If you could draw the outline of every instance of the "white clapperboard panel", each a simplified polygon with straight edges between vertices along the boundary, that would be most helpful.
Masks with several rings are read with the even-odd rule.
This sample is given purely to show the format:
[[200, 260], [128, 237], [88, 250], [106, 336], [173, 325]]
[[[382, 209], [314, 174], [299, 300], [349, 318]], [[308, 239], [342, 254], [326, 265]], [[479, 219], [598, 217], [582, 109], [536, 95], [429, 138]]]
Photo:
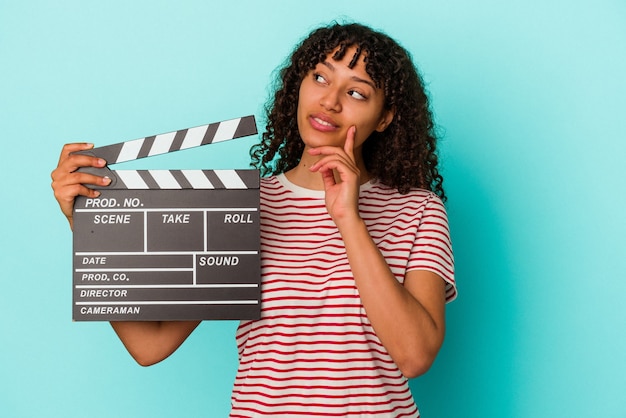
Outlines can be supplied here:
[[[73, 216], [73, 319], [78, 321], [147, 320], [256, 319], [260, 313], [259, 170], [112, 170], [85, 168], [80, 170], [111, 177], [112, 181], [108, 187], [95, 187], [102, 193], [96, 200], [80, 196], [76, 199]], [[106, 146], [81, 152], [103, 158], [110, 164], [118, 163], [251, 135], [257, 133], [254, 116], [240, 118]]]

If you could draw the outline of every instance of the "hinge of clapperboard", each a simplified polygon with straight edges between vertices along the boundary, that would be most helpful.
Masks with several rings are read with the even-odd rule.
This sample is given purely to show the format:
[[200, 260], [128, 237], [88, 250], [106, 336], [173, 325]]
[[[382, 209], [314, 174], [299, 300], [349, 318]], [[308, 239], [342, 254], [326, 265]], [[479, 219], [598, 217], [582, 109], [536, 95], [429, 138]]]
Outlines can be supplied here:
[[[226, 188], [248, 188], [245, 183], [249, 176], [243, 176], [235, 170], [110, 170], [109, 165], [115, 164], [210, 144], [257, 134], [257, 128], [253, 115], [217, 122], [195, 127], [104, 146], [75, 153], [99, 157], [108, 163], [104, 168], [88, 167], [82, 167], [78, 171], [111, 178], [111, 182], [107, 187], [87, 184], [90, 188], [111, 189], [149, 189], [155, 187], [161, 189], [179, 189], [185, 186], [199, 189], [206, 188], [214, 188], [212, 182], [221, 182]], [[250, 179], [253, 183], [258, 181], [258, 173], [255, 179]]]

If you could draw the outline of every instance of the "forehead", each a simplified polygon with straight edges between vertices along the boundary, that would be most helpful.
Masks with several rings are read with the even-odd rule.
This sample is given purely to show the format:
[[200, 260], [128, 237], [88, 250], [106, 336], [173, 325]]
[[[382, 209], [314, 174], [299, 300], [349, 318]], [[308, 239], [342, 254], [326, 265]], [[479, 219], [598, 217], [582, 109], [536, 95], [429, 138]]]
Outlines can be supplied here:
[[344, 42], [339, 44], [322, 58], [318, 63], [346, 62], [347, 67], [351, 69], [362, 69], [367, 78], [371, 80], [374, 87], [378, 89], [383, 87], [380, 79], [374, 75], [376, 71], [368, 58], [369, 54], [368, 51], [357, 44], [348, 44]]

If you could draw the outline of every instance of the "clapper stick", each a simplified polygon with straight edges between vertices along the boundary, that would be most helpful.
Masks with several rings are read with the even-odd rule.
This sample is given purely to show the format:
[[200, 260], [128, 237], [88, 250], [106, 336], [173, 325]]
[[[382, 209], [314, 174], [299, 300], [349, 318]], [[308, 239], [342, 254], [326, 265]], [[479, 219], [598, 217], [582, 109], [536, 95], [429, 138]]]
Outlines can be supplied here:
[[[204, 125], [118, 143], [78, 152], [75, 153], [96, 156], [107, 161], [107, 167], [102, 168], [90, 167], [84, 167], [77, 170], [101, 176], [108, 176], [112, 182], [107, 186], [92, 185], [88, 183], [89, 187], [97, 189], [102, 188], [110, 189], [149, 188], [150, 181], [155, 179], [149, 170], [122, 170], [112, 171], [108, 166], [148, 157], [230, 140], [256, 134], [257, 130], [254, 115]], [[193, 178], [197, 178], [198, 188], [210, 188], [202, 178], [202, 173], [187, 173]], [[167, 182], [167, 174], [162, 174], [166, 177], [161, 182], [162, 188], [176, 187], [176, 182]], [[136, 182], [137, 176], [146, 178], [143, 186]], [[117, 184], [120, 179], [116, 173], [127, 179], [128, 184], [122, 180], [122, 184]], [[228, 171], [224, 171], [223, 176], [229, 176]], [[185, 180], [179, 184], [185, 185]]]
[[[254, 319], [260, 316], [260, 183], [259, 170], [113, 170], [108, 167], [102, 169], [88, 168], [98, 175], [108, 175], [113, 181], [108, 187], [98, 187], [102, 194], [97, 198], [76, 197], [73, 216], [73, 319], [80, 321]], [[109, 165], [256, 134], [254, 116], [240, 118], [96, 148], [81, 153], [104, 158]]]

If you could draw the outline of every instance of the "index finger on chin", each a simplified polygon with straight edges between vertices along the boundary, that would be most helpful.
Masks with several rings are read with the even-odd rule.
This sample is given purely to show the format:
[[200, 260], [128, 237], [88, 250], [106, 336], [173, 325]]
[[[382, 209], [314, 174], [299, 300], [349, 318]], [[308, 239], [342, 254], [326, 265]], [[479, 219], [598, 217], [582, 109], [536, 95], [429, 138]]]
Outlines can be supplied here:
[[347, 130], [346, 140], [344, 144], [344, 150], [347, 154], [353, 158], [354, 158], [354, 148], [356, 132], [356, 126], [352, 126]]

